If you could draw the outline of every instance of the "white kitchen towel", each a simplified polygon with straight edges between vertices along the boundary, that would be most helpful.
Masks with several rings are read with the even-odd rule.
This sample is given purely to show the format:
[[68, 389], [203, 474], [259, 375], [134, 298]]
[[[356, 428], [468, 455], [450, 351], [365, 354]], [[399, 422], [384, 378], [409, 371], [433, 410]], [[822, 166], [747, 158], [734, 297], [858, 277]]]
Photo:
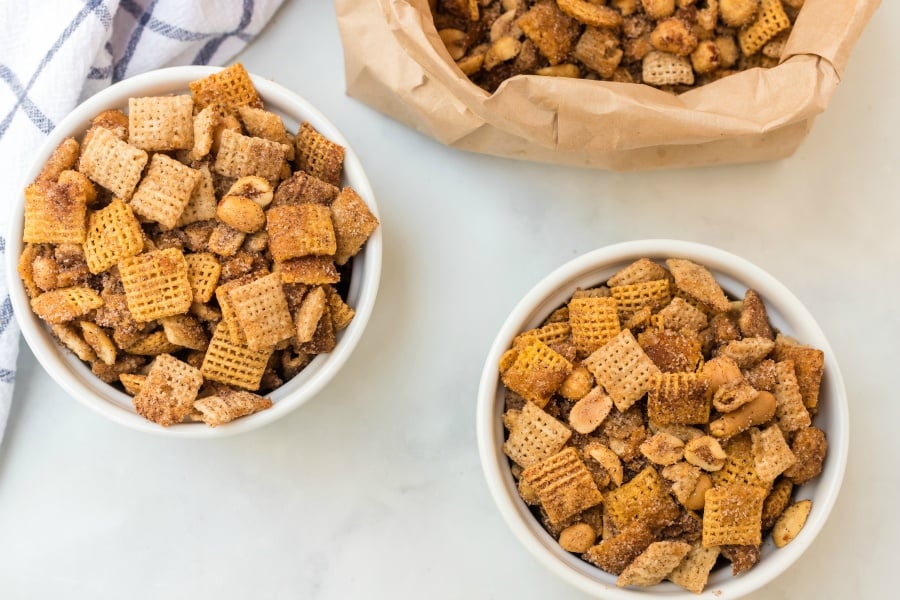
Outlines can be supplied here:
[[[47, 0], [23, 2], [0, 0], [0, 163], [4, 175], [0, 180], [0, 190], [8, 204], [21, 195], [21, 178], [34, 152], [46, 136], [79, 102], [112, 83], [158, 67], [191, 64], [224, 64], [259, 34], [283, 0]], [[13, 392], [19, 331], [13, 316], [5, 276], [0, 279], [0, 440], [1, 444]], [[9, 209], [0, 211], [0, 232], [7, 233]], [[5, 239], [0, 236], [0, 266], [4, 261]]]

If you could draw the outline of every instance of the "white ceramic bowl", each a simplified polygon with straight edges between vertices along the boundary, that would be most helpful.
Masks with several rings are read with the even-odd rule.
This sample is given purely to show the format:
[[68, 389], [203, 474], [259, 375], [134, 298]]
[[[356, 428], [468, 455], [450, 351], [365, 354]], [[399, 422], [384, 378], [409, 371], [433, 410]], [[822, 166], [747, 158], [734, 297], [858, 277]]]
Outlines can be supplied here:
[[748, 287], [757, 290], [764, 299], [772, 324], [783, 332], [825, 352], [825, 370], [820, 394], [819, 413], [813, 424], [826, 431], [829, 447], [823, 471], [819, 477], [795, 489], [794, 499], [813, 498], [812, 511], [801, 534], [784, 548], [776, 549], [769, 536], [763, 545], [761, 561], [742, 576], [732, 577], [730, 567], [714, 571], [701, 598], [728, 600], [740, 597], [761, 587], [787, 569], [810, 545], [823, 526], [836, 500], [845, 470], [848, 447], [848, 409], [844, 384], [832, 351], [822, 331], [800, 301], [783, 285], [758, 267], [739, 257], [709, 246], [673, 240], [643, 240], [612, 245], [586, 254], [558, 268], [534, 287], [516, 306], [496, 337], [485, 363], [478, 394], [477, 433], [481, 462], [489, 488], [503, 517], [518, 539], [539, 561], [564, 580], [587, 593], [610, 600], [655, 597], [670, 599], [695, 599], [699, 597], [668, 582], [649, 588], [616, 588], [615, 577], [562, 550], [557, 543], [541, 526], [518, 495], [507, 458], [502, 451], [504, 435], [501, 419], [505, 399], [497, 368], [498, 361], [518, 333], [538, 325], [554, 310], [566, 302], [576, 288], [595, 286], [605, 281], [619, 269], [641, 257], [661, 259], [675, 257], [690, 259], [709, 268], [728, 294], [741, 298]]
[[[22, 249], [23, 195], [19, 194], [15, 204], [7, 237], [6, 265], [13, 308], [27, 343], [42, 366], [66, 392], [87, 406], [112, 420], [137, 430], [170, 436], [202, 438], [220, 437], [253, 429], [276, 420], [308, 401], [336, 375], [356, 346], [367, 324], [375, 302], [381, 274], [382, 250], [381, 226], [377, 229], [353, 261], [352, 275], [347, 302], [357, 312], [351, 324], [339, 334], [335, 351], [317, 357], [295, 377], [269, 395], [273, 402], [272, 408], [213, 429], [201, 423], [180, 424], [164, 428], [137, 415], [129, 396], [104, 383], [92, 374], [87, 366], [56, 343], [45, 326], [32, 312], [22, 283], [17, 274], [17, 261]], [[81, 137], [94, 116], [106, 109], [127, 108], [128, 98], [175, 93], [188, 93], [189, 82], [221, 70], [210, 67], [175, 67], [151, 72], [125, 80], [102, 91], [81, 104], [59, 124], [36, 154], [32, 165], [22, 178], [21, 190], [34, 179], [56, 146], [67, 136]], [[373, 193], [360, 161], [338, 129], [318, 110], [303, 98], [264, 78], [252, 75], [252, 79], [268, 110], [279, 113], [289, 130], [296, 131], [301, 121], [308, 121], [327, 138], [345, 146], [344, 182], [358, 192], [376, 216], [378, 212]]]

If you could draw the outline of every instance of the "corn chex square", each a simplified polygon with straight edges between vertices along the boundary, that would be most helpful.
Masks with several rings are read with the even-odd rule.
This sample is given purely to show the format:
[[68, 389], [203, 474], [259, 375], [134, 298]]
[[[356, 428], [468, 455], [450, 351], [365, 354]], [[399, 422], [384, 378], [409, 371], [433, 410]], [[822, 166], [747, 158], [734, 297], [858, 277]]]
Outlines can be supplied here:
[[177, 96], [129, 98], [129, 143], [136, 147], [149, 151], [168, 151], [193, 148], [193, 103], [190, 95], [179, 95]]
[[627, 483], [607, 493], [605, 501], [605, 508], [616, 528], [620, 530], [636, 521], [640, 521], [652, 529], [667, 525], [679, 515], [679, 509], [656, 470], [651, 466], [647, 466]]
[[624, 321], [628, 319], [643, 308], [649, 308], [654, 311], [667, 305], [671, 299], [670, 285], [667, 279], [610, 287], [610, 293], [616, 300], [620, 319]]
[[155, 251], [122, 260], [119, 264], [119, 269], [125, 291], [128, 309], [136, 321], [145, 322], [164, 317], [186, 313], [190, 307], [193, 297], [185, 259], [180, 250], [173, 248]]
[[174, 345], [195, 350], [205, 350], [208, 344], [208, 336], [205, 330], [195, 317], [188, 315], [176, 315], [176, 316], [161, 318], [160, 321], [163, 327], [163, 332], [167, 340]]
[[355, 316], [355, 310], [349, 306], [336, 290], [329, 285], [325, 287], [327, 297], [327, 301], [335, 331], [339, 331], [347, 327]]
[[613, 287], [647, 282], [666, 279], [668, 274], [662, 266], [647, 258], [641, 258], [618, 271], [607, 281], [607, 285]]
[[584, 356], [589, 355], [604, 345], [619, 334], [621, 330], [618, 312], [617, 299], [610, 297], [582, 297], [571, 299], [568, 305], [569, 323], [573, 340], [579, 355]]
[[675, 569], [691, 549], [690, 544], [680, 541], [666, 540], [652, 543], [630, 564], [626, 567], [617, 580], [617, 587], [638, 586], [644, 587], [656, 585], [662, 581], [671, 571]]
[[203, 378], [199, 370], [167, 354], [161, 354], [154, 361], [145, 381], [140, 385], [140, 390], [133, 398], [134, 407], [140, 415], [163, 426], [168, 426], [181, 422], [191, 411], [198, 392], [203, 383]]
[[[642, 521], [634, 521], [613, 535], [604, 531], [600, 542], [588, 550], [584, 557], [589, 562], [610, 573], [618, 575], [642, 552], [654, 541], [654, 534]], [[604, 525], [609, 519], [604, 516]]]
[[711, 399], [709, 392], [709, 377], [698, 373], [677, 372], [679, 373], [661, 373], [654, 376], [647, 400], [647, 413], [649, 421], [657, 425], [688, 425], [709, 423]]
[[222, 105], [230, 109], [234, 110], [242, 106], [250, 106], [262, 109], [263, 104], [247, 71], [240, 63], [236, 63], [203, 79], [190, 82], [189, 86], [195, 103], [198, 107], [203, 108], [209, 105]]
[[91, 130], [84, 143], [77, 170], [96, 183], [111, 191], [115, 196], [127, 201], [131, 196], [149, 159], [147, 152], [122, 141], [112, 131], [99, 127]]
[[516, 350], [515, 358], [511, 362], [510, 366], [502, 372], [501, 378], [504, 384], [511, 390], [542, 408], [559, 388], [571, 372], [573, 368], [570, 362], [564, 357], [536, 338], [531, 338], [529, 342]]
[[808, 409], [813, 410], [817, 407], [820, 387], [824, 369], [824, 353], [818, 349], [790, 342], [780, 335], [776, 339], [776, 343], [773, 354], [776, 361], [792, 360], [803, 403]]
[[201, 177], [201, 173], [163, 154], [153, 154], [147, 173], [140, 183], [131, 200], [130, 204], [137, 214], [149, 220], [159, 223], [162, 229], [171, 229], [176, 226]]
[[271, 400], [250, 392], [235, 390], [223, 390], [217, 394], [199, 399], [194, 403], [194, 408], [201, 413], [203, 422], [212, 427], [223, 425], [236, 419], [268, 408], [272, 406]]
[[191, 253], [185, 256], [190, 284], [193, 296], [193, 301], [199, 303], [206, 303], [211, 299], [217, 287], [221, 272], [221, 265], [214, 254], [207, 252], [201, 253]]
[[584, 365], [590, 370], [612, 399], [619, 411], [624, 412], [647, 393], [651, 386], [652, 377], [661, 371], [643, 351], [630, 330], [625, 329], [615, 337], [584, 360]]
[[517, 464], [523, 467], [528, 467], [560, 451], [571, 436], [571, 430], [562, 423], [531, 402], [526, 402], [507, 439], [503, 446], [504, 453]]
[[251, 391], [259, 390], [261, 380], [273, 349], [253, 350], [244, 345], [232, 343], [229, 339], [224, 323], [220, 323], [216, 329], [205, 355], [200, 370], [206, 379], [238, 387]]
[[274, 270], [280, 274], [283, 282], [288, 284], [295, 283], [310, 285], [321, 285], [337, 283], [340, 281], [340, 276], [331, 257], [325, 256], [306, 256], [275, 263]]
[[228, 294], [230, 290], [255, 280], [257, 276], [251, 275], [247, 275], [242, 277], [229, 281], [217, 287], [215, 291], [215, 295], [222, 314], [222, 323], [225, 329], [224, 333], [233, 344], [246, 345], [246, 338], [241, 327]]
[[258, 108], [247, 106], [238, 107], [238, 114], [248, 134], [254, 137], [262, 138], [288, 145], [290, 149], [286, 158], [291, 161], [294, 157], [294, 151], [292, 141], [288, 135], [281, 118], [274, 113]]
[[761, 0], [756, 20], [738, 33], [738, 40], [743, 54], [748, 57], [756, 53], [768, 42], [778, 34], [792, 26], [783, 6], [781, 0]]
[[764, 489], [739, 483], [734, 483], [727, 485], [717, 485], [706, 492], [703, 516], [702, 545], [707, 548], [726, 545], [755, 546], [761, 544], [761, 530], [762, 508], [766, 493]]
[[23, 241], [27, 243], [83, 243], [86, 235], [85, 225], [87, 208], [85, 192], [72, 185], [61, 185], [51, 182], [30, 184], [25, 190]]
[[164, 330], [159, 330], [142, 337], [132, 344], [126, 347], [126, 351], [131, 354], [146, 356], [154, 356], [166, 353], [171, 353], [180, 350], [180, 346], [170, 342]]
[[36, 315], [48, 323], [62, 323], [76, 319], [103, 305], [103, 300], [95, 291], [88, 287], [82, 286], [71, 286], [42, 293], [31, 300], [31, 306]]
[[339, 265], [346, 264], [352, 257], [356, 255], [377, 227], [379, 223], [378, 219], [373, 215], [364, 200], [351, 188], [345, 187], [330, 205], [331, 215], [336, 241], [335, 262]]
[[551, 523], [558, 524], [575, 515], [602, 502], [603, 498], [590, 472], [575, 449], [570, 447], [527, 468], [523, 472], [521, 478], [534, 489]]
[[793, 361], [786, 360], [775, 363], [776, 382], [774, 393], [776, 400], [776, 418], [785, 431], [792, 432], [805, 428], [811, 424], [811, 418], [804, 404], [795, 372]]
[[732, 359], [741, 369], [751, 368], [767, 357], [774, 347], [775, 343], [771, 340], [760, 337], [746, 337], [742, 339], [731, 341], [727, 343], [719, 349], [717, 356], [724, 356]]
[[178, 228], [194, 223], [214, 219], [217, 211], [217, 202], [211, 173], [206, 165], [201, 165], [197, 170], [200, 174], [198, 181], [177, 222]]
[[317, 178], [302, 171], [296, 171], [291, 177], [281, 182], [275, 192], [271, 207], [290, 204], [314, 203], [330, 205], [340, 192], [338, 187], [322, 181]]
[[693, 372], [702, 358], [702, 345], [697, 335], [690, 332], [683, 332], [665, 329], [648, 329], [640, 333], [637, 339], [643, 350], [660, 370], [666, 372]]
[[319, 179], [335, 186], [340, 186], [345, 150], [342, 146], [330, 141], [319, 133], [314, 127], [305, 121], [301, 126], [296, 137], [297, 162], [300, 169]]
[[700, 594], [706, 586], [710, 573], [716, 562], [720, 552], [718, 547], [705, 548], [700, 544], [695, 544], [685, 557], [681, 564], [668, 574], [666, 578], [681, 587], [696, 594]]
[[247, 284], [236, 287], [228, 291], [228, 297], [232, 308], [246, 338], [246, 345], [252, 350], [262, 350], [273, 346], [293, 335], [294, 326], [282, 286], [281, 276], [277, 273], [272, 273]]
[[337, 245], [329, 207], [317, 204], [282, 205], [268, 210], [266, 228], [269, 235], [269, 248], [275, 260], [281, 262], [294, 258], [311, 255], [322, 256], [333, 256], [337, 249]]
[[651, 49], [642, 60], [642, 79], [644, 83], [656, 86], [681, 84], [692, 85], [695, 80], [692, 64], [688, 58]]
[[711, 474], [714, 485], [729, 485], [733, 483], [739, 483], [756, 487], [764, 490], [768, 488], [768, 482], [763, 481], [756, 470], [755, 459], [752, 450], [752, 441], [749, 434], [745, 432], [730, 439], [722, 447], [727, 456], [724, 466]]
[[791, 450], [781, 430], [778, 425], [773, 424], [762, 430], [754, 428], [750, 430], [755, 468], [758, 475], [763, 481], [772, 482], [782, 473], [797, 462], [797, 458]]
[[526, 344], [530, 338], [535, 338], [547, 345], [566, 342], [571, 334], [571, 328], [568, 321], [560, 321], [546, 324], [538, 328], [528, 330], [516, 336], [512, 343], [512, 347], [518, 348]]
[[319, 319], [312, 337], [309, 341], [295, 346], [295, 350], [300, 354], [313, 355], [332, 352], [336, 345], [336, 335], [333, 321], [330, 314], [330, 309], [326, 301], [320, 320]]
[[92, 212], [89, 217], [87, 238], [84, 244], [84, 253], [86, 262], [91, 273], [96, 274], [106, 271], [123, 259], [138, 255], [143, 250], [143, 231], [131, 208], [123, 202], [116, 198], [105, 208]]
[[227, 128], [222, 133], [219, 148], [213, 168], [216, 173], [229, 177], [237, 178], [247, 176], [258, 176], [275, 183], [280, 177], [282, 168], [285, 162], [285, 151], [282, 144], [261, 138], [245, 136]]
[[731, 305], [712, 273], [705, 267], [686, 259], [672, 259], [665, 260], [675, 281], [675, 286], [688, 297], [718, 312], [725, 312], [729, 310]]
[[674, 297], [669, 304], [657, 313], [662, 320], [663, 325], [666, 329], [677, 330], [675, 331], [685, 330], [697, 332], [707, 327], [708, 319], [705, 313], [682, 298], [680, 297]]
[[189, 160], [200, 160], [206, 157], [211, 151], [215, 136], [216, 129], [222, 121], [222, 117], [217, 106], [211, 105], [204, 108], [197, 113], [193, 118], [193, 145], [188, 155]]

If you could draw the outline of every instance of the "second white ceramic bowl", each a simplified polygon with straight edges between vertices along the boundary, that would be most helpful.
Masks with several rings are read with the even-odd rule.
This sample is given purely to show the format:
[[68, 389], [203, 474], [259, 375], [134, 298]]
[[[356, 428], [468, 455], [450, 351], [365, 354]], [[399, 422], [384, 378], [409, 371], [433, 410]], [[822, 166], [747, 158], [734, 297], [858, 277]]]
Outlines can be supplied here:
[[[498, 333], [485, 362], [478, 394], [477, 417], [477, 436], [481, 461], [489, 489], [502, 516], [521, 544], [551, 571], [574, 586], [597, 597], [612, 600], [632, 600], [644, 598], [732, 600], [758, 589], [782, 573], [802, 555], [822, 528], [838, 496], [847, 461], [849, 422], [845, 387], [833, 353], [822, 331], [805, 307], [787, 288], [761, 269], [742, 258], [710, 246], [673, 240], [643, 240], [613, 245], [586, 254], [558, 268], [535, 286], [514, 309]], [[770, 537], [763, 543], [760, 563], [738, 577], [732, 577], [730, 567], [714, 571], [703, 594], [698, 596], [668, 582], [647, 588], [616, 588], [616, 577], [597, 568], [567, 552], [544, 530], [518, 495], [507, 458], [502, 451], [504, 433], [501, 418], [504, 408], [504, 390], [499, 378], [497, 363], [518, 333], [537, 326], [554, 310], [564, 304], [577, 288], [588, 288], [601, 284], [621, 268], [641, 257], [660, 259], [673, 257], [690, 259], [709, 268], [729, 296], [742, 298], [747, 288], [753, 288], [764, 298], [772, 326], [804, 343], [825, 351], [825, 367], [815, 425], [825, 431], [829, 445], [823, 471], [819, 477], [795, 489], [794, 499], [813, 499], [812, 511], [800, 535], [784, 548], [776, 549]]]
[[[33, 314], [23, 285], [17, 274], [17, 261], [23, 247], [22, 237], [24, 200], [21, 193], [13, 207], [6, 249], [6, 267], [12, 305], [26, 341], [42, 366], [65, 391], [88, 407], [112, 420], [137, 430], [171, 436], [201, 438], [221, 437], [253, 429], [276, 420], [308, 401], [337, 374], [359, 342], [373, 309], [380, 281], [382, 257], [382, 235], [380, 226], [373, 234], [361, 252], [354, 258], [347, 302], [356, 312], [354, 319], [339, 335], [334, 352], [318, 356], [295, 377], [269, 395], [273, 402], [271, 408], [216, 428], [211, 428], [201, 423], [179, 424], [164, 428], [137, 415], [129, 396], [104, 383], [92, 374], [86, 365], [57, 344], [44, 324]], [[107, 109], [127, 109], [128, 98], [189, 92], [188, 83], [207, 76], [221, 69], [197, 66], [162, 69], [127, 79], [100, 92], [77, 107], [58, 125], [35, 155], [32, 165], [22, 178], [21, 190], [34, 179], [56, 146], [66, 137], [80, 138], [94, 116]], [[307, 101], [281, 86], [259, 76], [250, 76], [267, 109], [281, 115], [287, 129], [295, 132], [301, 122], [308, 121], [327, 138], [345, 147], [344, 184], [353, 187], [367, 203], [374, 215], [379, 216], [374, 195], [361, 163], [343, 135], [322, 113]]]

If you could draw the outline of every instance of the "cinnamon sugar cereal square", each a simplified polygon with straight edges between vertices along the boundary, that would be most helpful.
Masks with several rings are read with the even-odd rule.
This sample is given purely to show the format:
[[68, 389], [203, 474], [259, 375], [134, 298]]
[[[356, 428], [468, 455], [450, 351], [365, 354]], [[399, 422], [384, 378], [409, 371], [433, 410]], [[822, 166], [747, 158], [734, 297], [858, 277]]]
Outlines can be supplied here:
[[129, 133], [128, 142], [138, 148], [149, 151], [169, 151], [181, 149], [190, 149], [193, 145], [193, 103], [190, 95], [134, 98], [129, 98]]
[[167, 354], [161, 354], [155, 359], [146, 379], [133, 399], [134, 407], [140, 415], [165, 427], [181, 422], [191, 411], [198, 392], [203, 382], [203, 377], [197, 369]]
[[650, 388], [652, 376], [661, 372], [640, 347], [630, 330], [626, 329], [585, 359], [584, 364], [594, 375], [610, 396], [620, 411], [625, 411], [646, 394]]

